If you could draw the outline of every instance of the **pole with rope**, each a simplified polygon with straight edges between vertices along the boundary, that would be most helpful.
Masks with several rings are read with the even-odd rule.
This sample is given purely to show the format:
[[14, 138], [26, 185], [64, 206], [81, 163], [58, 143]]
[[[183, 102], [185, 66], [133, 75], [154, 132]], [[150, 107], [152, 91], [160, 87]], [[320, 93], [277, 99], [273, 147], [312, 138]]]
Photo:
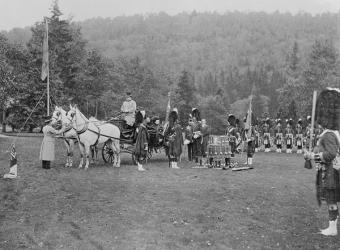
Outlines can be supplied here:
[[50, 112], [50, 97], [49, 70], [49, 61], [48, 42], [48, 21], [46, 17], [45, 20], [45, 31], [43, 41], [43, 49], [42, 54], [43, 52], [42, 61], [42, 65], [41, 80], [44, 81], [46, 80], [47, 84], [47, 116], [49, 116]]

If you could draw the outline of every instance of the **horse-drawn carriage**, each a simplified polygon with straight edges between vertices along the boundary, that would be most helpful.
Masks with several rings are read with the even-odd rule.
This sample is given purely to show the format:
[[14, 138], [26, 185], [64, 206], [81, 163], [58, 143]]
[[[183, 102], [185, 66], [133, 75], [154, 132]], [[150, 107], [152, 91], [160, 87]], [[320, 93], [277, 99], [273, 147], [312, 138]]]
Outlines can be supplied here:
[[[137, 132], [137, 127], [135, 126], [131, 127], [126, 125], [124, 118], [123, 120], [120, 113], [114, 117], [108, 120], [107, 122], [116, 126], [120, 129], [121, 133], [120, 134], [120, 153], [126, 153], [131, 154], [132, 160], [134, 164], [137, 164], [136, 159], [134, 152], [135, 145]], [[148, 143], [148, 148], [147, 159], [151, 159], [154, 153], [158, 153], [163, 147], [163, 128], [158, 124], [151, 120], [147, 126], [148, 136], [149, 134]], [[110, 147], [109, 148], [107, 142], [105, 142], [102, 148], [102, 157], [105, 163], [109, 162], [113, 164], [114, 157], [114, 153]]]
[[[136, 126], [130, 127], [126, 126], [125, 121], [118, 116], [107, 121], [100, 121], [94, 118], [87, 119], [79, 110], [76, 106], [73, 106], [68, 113], [60, 107], [56, 107], [53, 116], [56, 121], [61, 121], [65, 124], [69, 124], [69, 129], [65, 131], [63, 136], [67, 149], [67, 157], [66, 166], [70, 167], [73, 163], [72, 159], [74, 143], [78, 140], [81, 153], [81, 159], [79, 167], [80, 169], [83, 164], [84, 158], [86, 158], [85, 170], [89, 165], [89, 156], [92, 149], [97, 149], [98, 145], [102, 145], [102, 157], [104, 161], [118, 167], [120, 166], [120, 153], [129, 153], [132, 157], [133, 163], [136, 164], [136, 160], [134, 151], [136, 139], [137, 128]], [[147, 158], [150, 159], [154, 152], [158, 152], [163, 146], [163, 138], [162, 127], [156, 124], [151, 123], [147, 127], [149, 135], [148, 151]]]

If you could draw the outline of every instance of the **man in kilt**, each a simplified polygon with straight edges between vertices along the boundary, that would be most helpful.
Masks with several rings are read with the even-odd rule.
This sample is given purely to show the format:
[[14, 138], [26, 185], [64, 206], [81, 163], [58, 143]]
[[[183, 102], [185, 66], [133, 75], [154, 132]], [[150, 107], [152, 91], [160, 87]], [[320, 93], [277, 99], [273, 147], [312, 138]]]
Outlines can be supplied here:
[[135, 155], [138, 167], [138, 171], [146, 171], [143, 167], [143, 165], [146, 161], [148, 150], [148, 145], [149, 137], [148, 132], [146, 126], [145, 111], [138, 111], [136, 114], [135, 119], [135, 123], [137, 127], [136, 131], [137, 135], [135, 147]]
[[302, 153], [303, 141], [303, 132], [302, 121], [301, 117], [298, 121], [298, 122], [295, 129], [296, 133], [296, 141], [297, 153], [300, 154]]
[[286, 147], [286, 153], [292, 153], [293, 141], [294, 136], [293, 134], [294, 132], [292, 127], [293, 123], [293, 121], [292, 119], [288, 119], [287, 122], [285, 130]]
[[202, 166], [202, 148], [201, 144], [202, 140], [201, 125], [201, 121], [200, 112], [197, 108], [193, 108], [191, 116], [192, 114], [193, 123], [192, 121], [193, 135], [193, 155], [196, 164], [199, 164], [199, 166]]
[[276, 123], [277, 123], [274, 130], [275, 138], [276, 148], [276, 152], [281, 153], [282, 151], [283, 135], [283, 130], [281, 122], [281, 118], [277, 119]]
[[322, 201], [326, 201], [328, 207], [329, 223], [329, 227], [321, 231], [320, 233], [327, 236], [333, 236], [337, 235], [337, 230], [338, 208], [337, 204], [340, 200], [339, 167], [336, 163], [334, 166], [334, 161], [338, 155], [340, 143], [340, 136], [339, 132], [340, 126], [340, 90], [328, 88], [321, 92], [317, 100], [316, 107], [316, 122], [321, 125], [325, 129], [321, 135], [313, 152], [306, 152], [304, 156], [306, 160], [315, 160], [317, 172], [316, 181], [317, 199], [320, 206]]
[[266, 118], [265, 122], [262, 129], [263, 135], [263, 139], [265, 150], [265, 152], [270, 152], [271, 145], [270, 142], [270, 119], [268, 118]]
[[165, 131], [164, 135], [165, 145], [166, 155], [168, 156], [169, 162], [169, 166], [170, 168], [179, 169], [178, 165], [178, 161], [181, 155], [183, 142], [182, 129], [179, 123], [178, 122], [178, 115], [177, 111], [174, 110], [170, 112], [169, 117], [169, 123]]
[[222, 168], [225, 170], [234, 166], [233, 165], [231, 161], [231, 159], [235, 157], [234, 156], [237, 150], [237, 141], [239, 141], [240, 137], [240, 135], [237, 130], [236, 125], [236, 117], [232, 114], [231, 113], [228, 117], [228, 125], [226, 130], [226, 134], [228, 138], [229, 144], [230, 148], [229, 146], [230, 152], [226, 155], [225, 162], [225, 166]]
[[[245, 142], [247, 143], [247, 164], [249, 169], [252, 168], [253, 160], [253, 156], [255, 152], [255, 137], [256, 133], [255, 128], [255, 119], [254, 115], [251, 115], [251, 120], [250, 127], [244, 129]], [[245, 124], [247, 121], [247, 117], [245, 120]]]

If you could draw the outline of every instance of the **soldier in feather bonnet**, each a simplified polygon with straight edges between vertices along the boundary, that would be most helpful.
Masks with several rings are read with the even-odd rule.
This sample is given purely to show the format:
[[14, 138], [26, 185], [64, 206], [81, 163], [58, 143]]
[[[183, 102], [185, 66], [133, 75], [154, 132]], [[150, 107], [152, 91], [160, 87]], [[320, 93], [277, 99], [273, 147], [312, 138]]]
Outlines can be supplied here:
[[137, 127], [137, 135], [135, 147], [135, 155], [138, 167], [138, 171], [145, 171], [142, 164], [145, 163], [147, 155], [148, 149], [148, 134], [146, 126], [145, 113], [145, 111], [138, 111], [136, 114], [135, 119], [135, 123]]
[[179, 169], [178, 165], [178, 161], [181, 155], [182, 151], [183, 140], [182, 133], [182, 129], [179, 123], [178, 122], [178, 110], [174, 110], [170, 112], [169, 117], [169, 122], [168, 126], [165, 131], [164, 135], [166, 152], [167, 155], [169, 160], [169, 167], [176, 169]]
[[337, 204], [340, 200], [340, 194], [339, 171], [340, 167], [338, 163], [340, 159], [338, 155], [340, 143], [340, 136], [339, 132], [340, 126], [340, 89], [327, 88], [320, 93], [317, 100], [315, 117], [316, 123], [320, 125], [325, 129], [322, 133], [313, 152], [305, 152], [304, 156], [306, 160], [313, 161], [315, 162], [317, 171], [316, 185], [317, 195], [317, 199], [320, 205], [322, 200], [326, 201], [328, 207], [329, 221], [329, 227], [321, 231], [320, 233], [327, 236], [333, 236], [337, 235], [338, 208]]

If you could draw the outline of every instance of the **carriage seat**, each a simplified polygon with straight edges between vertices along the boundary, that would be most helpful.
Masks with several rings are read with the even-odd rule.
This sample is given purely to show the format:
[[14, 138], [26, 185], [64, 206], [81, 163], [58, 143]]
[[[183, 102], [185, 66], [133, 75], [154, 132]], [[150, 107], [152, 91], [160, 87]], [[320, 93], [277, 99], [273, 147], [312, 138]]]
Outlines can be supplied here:
[[121, 139], [131, 141], [129, 140], [134, 141], [136, 138], [136, 129], [135, 127], [125, 126], [121, 129]]

